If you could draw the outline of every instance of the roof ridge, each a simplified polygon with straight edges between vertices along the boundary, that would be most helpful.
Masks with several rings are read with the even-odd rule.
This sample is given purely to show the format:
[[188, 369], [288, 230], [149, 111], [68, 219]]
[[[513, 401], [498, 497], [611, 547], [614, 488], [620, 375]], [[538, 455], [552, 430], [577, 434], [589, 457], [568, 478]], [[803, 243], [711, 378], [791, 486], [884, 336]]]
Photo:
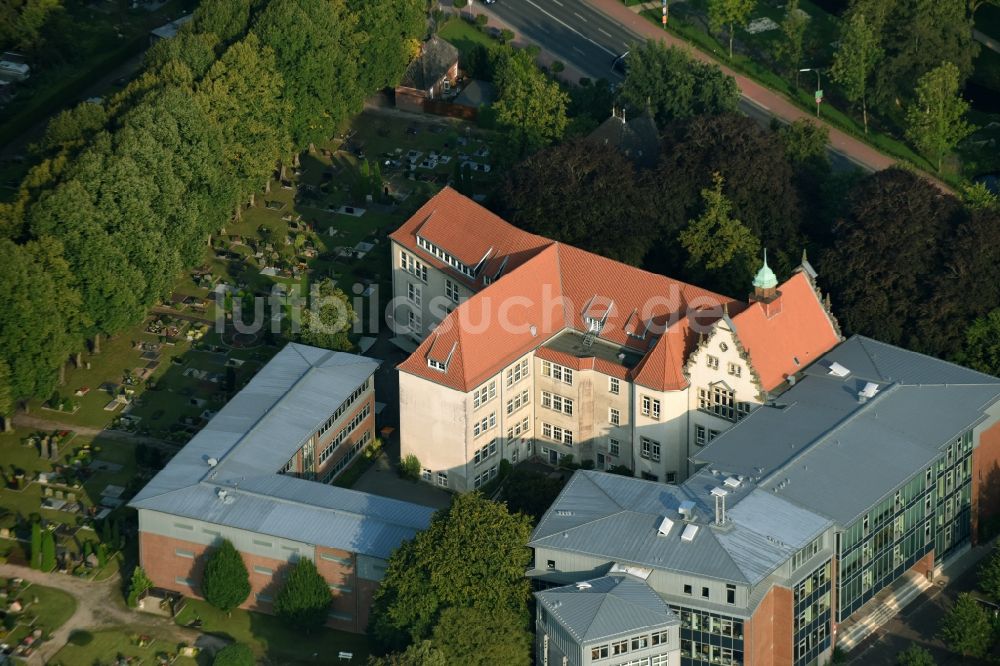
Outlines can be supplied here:
[[[879, 371], [875, 361], [871, 357], [868, 349], [864, 343], [867, 342], [901, 351], [907, 354], [913, 354], [937, 363], [943, 364], [960, 370], [987, 378], [992, 381], [985, 384], [1000, 384], [1000, 378], [988, 374], [972, 368], [967, 367], [951, 361], [938, 358], [922, 352], [910, 350], [895, 346], [861, 334], [855, 334], [851, 338], [858, 338], [860, 344], [862, 348], [872, 361], [873, 366]], [[943, 382], [939, 385], [956, 385], [955, 383]], [[886, 381], [898, 381], [891, 378], [885, 378]], [[975, 384], [956, 384], [959, 385], [977, 385]]]

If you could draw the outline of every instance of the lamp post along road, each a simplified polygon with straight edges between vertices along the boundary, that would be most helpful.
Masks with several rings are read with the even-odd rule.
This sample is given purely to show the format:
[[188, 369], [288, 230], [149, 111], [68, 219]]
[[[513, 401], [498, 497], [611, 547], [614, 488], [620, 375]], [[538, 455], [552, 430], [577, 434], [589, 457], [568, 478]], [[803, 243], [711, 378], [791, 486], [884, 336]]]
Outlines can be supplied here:
[[815, 94], [816, 110], [816, 115], [818, 119], [820, 116], [820, 107], [823, 97], [823, 92], [821, 87], [820, 74], [820, 70], [817, 68], [803, 68], [798, 71], [801, 72], [805, 72], [814, 71], [817, 77], [817, 82]]

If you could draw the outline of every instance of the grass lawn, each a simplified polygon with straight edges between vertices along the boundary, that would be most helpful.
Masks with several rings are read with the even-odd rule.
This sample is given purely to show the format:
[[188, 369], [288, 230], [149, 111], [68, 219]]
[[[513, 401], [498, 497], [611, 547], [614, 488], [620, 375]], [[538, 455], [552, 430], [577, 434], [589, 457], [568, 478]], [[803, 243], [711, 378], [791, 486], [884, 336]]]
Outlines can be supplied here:
[[44, 627], [46, 632], [51, 633], [60, 627], [75, 613], [77, 605], [75, 599], [67, 593], [59, 589], [33, 584], [23, 590], [19, 596], [29, 603], [22, 616], [31, 615], [35, 617], [35, 626]]
[[500, 43], [464, 19], [456, 18], [451, 18], [441, 26], [438, 32], [439, 36], [454, 45], [459, 51], [461, 60], [477, 45], [484, 46], [489, 49], [495, 48]]
[[[67, 644], [54, 655], [48, 664], [58, 666], [90, 666], [114, 663], [118, 655], [139, 659], [142, 664], [157, 664], [157, 655], [164, 653], [178, 653], [178, 646], [168, 636], [151, 631], [145, 634], [154, 640], [148, 645], [139, 648], [136, 640], [126, 631], [103, 631], [95, 632], [77, 631], [72, 634]], [[211, 663], [211, 655], [204, 653], [196, 658], [180, 657], [172, 663], [178, 666], [192, 666], [196, 664], [206, 666]]]
[[341, 651], [353, 652], [354, 658], [353, 663], [364, 663], [371, 649], [367, 636], [325, 629], [307, 636], [289, 629], [276, 617], [237, 609], [229, 616], [203, 601], [189, 599], [176, 619], [178, 624], [185, 625], [196, 617], [200, 617], [202, 621], [201, 631], [225, 637], [251, 646], [259, 660], [265, 659], [270, 663], [293, 664], [316, 664], [315, 654], [322, 655], [321, 663], [334, 663], [336, 654]]

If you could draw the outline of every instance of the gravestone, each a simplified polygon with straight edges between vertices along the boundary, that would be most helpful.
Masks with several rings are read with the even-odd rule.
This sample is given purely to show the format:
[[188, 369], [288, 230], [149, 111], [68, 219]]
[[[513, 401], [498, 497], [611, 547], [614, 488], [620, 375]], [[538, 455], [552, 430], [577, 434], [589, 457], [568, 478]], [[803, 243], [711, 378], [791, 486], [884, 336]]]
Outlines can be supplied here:
[[45, 435], [47, 436], [42, 437], [40, 444], [40, 453], [41, 457], [45, 459], [49, 459], [50, 455], [49, 442], [49, 436]]
[[50, 445], [50, 457], [53, 461], [58, 459], [58, 446], [57, 441], [53, 439]]

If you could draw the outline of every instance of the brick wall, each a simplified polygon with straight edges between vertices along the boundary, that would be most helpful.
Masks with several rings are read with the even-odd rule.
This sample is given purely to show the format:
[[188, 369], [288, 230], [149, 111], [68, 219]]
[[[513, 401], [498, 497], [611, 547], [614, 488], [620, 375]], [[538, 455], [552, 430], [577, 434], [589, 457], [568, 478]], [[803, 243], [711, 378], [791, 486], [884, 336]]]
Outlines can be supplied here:
[[[314, 449], [316, 477], [321, 479], [328, 469], [334, 465], [347, 454], [351, 447], [363, 436], [366, 431], [371, 433], [372, 441], [375, 436], [374, 430], [375, 426], [375, 409], [374, 392], [367, 399], [359, 402], [342, 421], [344, 425], [333, 432], [325, 433]], [[335, 436], [339, 435], [350, 422], [367, 404], [369, 411], [369, 415], [338, 447], [337, 451], [323, 463], [319, 463], [319, 458], [324, 448]]]
[[792, 590], [774, 585], [760, 604], [755, 613], [745, 626], [745, 663], [757, 666], [791, 666], [793, 662], [793, 605]]
[[981, 433], [978, 445], [973, 451], [972, 487], [971, 492], [972, 526], [972, 543], [978, 543], [980, 524], [988, 524], [991, 519], [995, 522], [1000, 513], [1000, 421]]
[[[139, 536], [140, 562], [155, 586], [175, 591], [188, 597], [201, 598], [199, 586], [210, 547], [204, 545], [142, 531]], [[315, 560], [317, 569], [327, 582], [349, 588], [351, 592], [330, 590], [333, 597], [331, 611], [352, 615], [352, 620], [331, 619], [327, 624], [332, 628], [358, 633], [366, 632], [372, 596], [379, 583], [357, 579], [355, 572], [355, 555], [347, 551], [318, 547]], [[258, 601], [254, 595], [263, 594], [275, 599], [282, 582], [282, 570], [290, 565], [286, 561], [240, 552], [247, 568], [252, 589], [247, 601], [239, 607], [243, 609], [271, 613], [273, 604], [268, 601]], [[351, 562], [346, 564], [322, 558], [323, 553]], [[194, 588], [177, 582], [177, 578], [187, 578], [194, 581]], [[183, 557], [176, 554], [178, 550], [191, 553], [194, 557]], [[256, 571], [255, 566], [270, 569], [274, 574]]]

